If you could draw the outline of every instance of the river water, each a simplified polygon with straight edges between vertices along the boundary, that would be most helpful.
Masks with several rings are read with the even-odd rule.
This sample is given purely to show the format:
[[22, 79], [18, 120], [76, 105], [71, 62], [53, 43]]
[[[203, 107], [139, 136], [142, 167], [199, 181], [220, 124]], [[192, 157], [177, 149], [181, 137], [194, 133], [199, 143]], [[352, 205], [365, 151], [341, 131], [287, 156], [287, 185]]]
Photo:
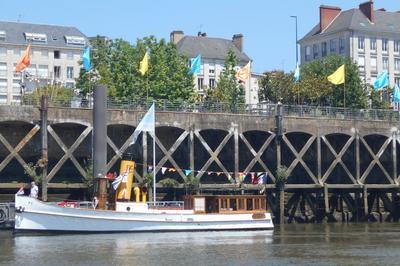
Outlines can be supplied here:
[[400, 265], [400, 224], [388, 224], [330, 224], [286, 225], [282, 227], [277, 226], [274, 231], [230, 232], [159, 233], [104, 234], [80, 235], [13, 236], [10, 231], [0, 231], [0, 265], [138, 265], [142, 266], [151, 265]]

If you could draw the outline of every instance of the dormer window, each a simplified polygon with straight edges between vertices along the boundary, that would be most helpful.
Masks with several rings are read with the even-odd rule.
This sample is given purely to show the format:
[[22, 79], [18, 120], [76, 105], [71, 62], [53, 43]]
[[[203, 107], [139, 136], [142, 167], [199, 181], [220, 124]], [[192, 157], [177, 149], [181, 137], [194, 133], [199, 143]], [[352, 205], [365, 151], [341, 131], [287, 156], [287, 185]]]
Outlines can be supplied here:
[[25, 37], [26, 41], [30, 42], [41, 43], [47, 43], [47, 36], [46, 34], [34, 33], [29, 33], [25, 32]]
[[84, 46], [86, 45], [86, 41], [85, 38], [77, 36], [65, 36], [66, 43], [67, 45], [76, 46]]
[[6, 36], [6, 32], [4, 31], [0, 31], [0, 41], [5, 41]]

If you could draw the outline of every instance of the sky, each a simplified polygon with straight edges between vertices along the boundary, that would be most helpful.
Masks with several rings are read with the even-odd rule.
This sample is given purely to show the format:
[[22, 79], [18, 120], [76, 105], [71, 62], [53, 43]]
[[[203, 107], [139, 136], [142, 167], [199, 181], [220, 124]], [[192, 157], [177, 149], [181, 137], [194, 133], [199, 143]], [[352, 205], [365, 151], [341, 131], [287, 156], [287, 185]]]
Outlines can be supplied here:
[[[295, 19], [289, 16], [298, 16], [298, 31], [299, 39], [305, 35], [319, 20], [319, 5], [326, 5], [337, 6], [345, 10], [356, 7], [367, 0], [231, 0], [141, 0], [71, 0], [67, 1], [57, 0], [20, 0], [16, 1], [0, 0], [1, 9], [0, 16], [0, 21], [18, 21], [30, 23], [75, 26], [87, 36], [103, 35], [112, 38], [122, 38], [134, 44], [136, 39], [151, 35], [169, 40], [169, 33], [174, 30], [182, 30], [187, 35], [197, 35], [198, 31], [206, 32], [208, 36], [231, 39], [234, 34], [240, 33], [244, 35], [244, 51], [253, 59], [253, 71], [258, 72], [279, 69], [289, 71], [294, 69], [296, 64], [295, 29]], [[400, 0], [375, 0], [375, 9], [384, 8], [389, 11], [400, 11]]]

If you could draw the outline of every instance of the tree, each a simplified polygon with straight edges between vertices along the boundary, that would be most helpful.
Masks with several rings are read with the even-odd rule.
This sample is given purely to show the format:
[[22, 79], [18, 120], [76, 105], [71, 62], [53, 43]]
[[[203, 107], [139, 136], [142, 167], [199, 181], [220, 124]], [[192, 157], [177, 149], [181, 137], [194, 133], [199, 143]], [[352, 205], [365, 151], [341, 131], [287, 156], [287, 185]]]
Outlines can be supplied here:
[[293, 93], [295, 91], [293, 75], [290, 73], [285, 73], [282, 71], [277, 70], [269, 72], [265, 72], [263, 76], [260, 81], [259, 98], [260, 101], [275, 102], [281, 101], [281, 102], [286, 104], [295, 103], [296, 101], [295, 99], [297, 94]]
[[[107, 85], [109, 90], [109, 95], [121, 98], [130, 99], [137, 99], [149, 97], [149, 99], [167, 99], [171, 101], [186, 101], [193, 102], [196, 98], [196, 93], [194, 89], [193, 76], [188, 74], [189, 70], [187, 63], [188, 59], [177, 53], [176, 46], [171, 43], [167, 43], [164, 39], [158, 40], [153, 36], [138, 39], [135, 46], [121, 39], [105, 42], [96, 39], [93, 43], [92, 64], [93, 70], [89, 73], [82, 71], [76, 85], [84, 92], [87, 93], [91, 92], [90, 84], [93, 83], [93, 78], [98, 79], [102, 83]], [[138, 72], [140, 62], [147, 50], [150, 56], [149, 69], [145, 76]]]
[[220, 75], [216, 88], [211, 92], [208, 93], [208, 100], [217, 100], [221, 102], [225, 102], [229, 104], [231, 109], [236, 109], [239, 104], [243, 104], [245, 102], [244, 95], [244, 87], [237, 81], [236, 76], [236, 72], [235, 67], [239, 64], [235, 54], [232, 50], [229, 50], [225, 59], [224, 68]]

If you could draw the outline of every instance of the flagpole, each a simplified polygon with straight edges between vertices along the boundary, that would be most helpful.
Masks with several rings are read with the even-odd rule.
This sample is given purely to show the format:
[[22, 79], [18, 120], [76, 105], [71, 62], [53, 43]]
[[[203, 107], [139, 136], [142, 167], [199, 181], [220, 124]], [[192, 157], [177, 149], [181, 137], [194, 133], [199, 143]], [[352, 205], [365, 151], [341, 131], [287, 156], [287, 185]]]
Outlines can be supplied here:
[[344, 80], [344, 108], [346, 108], [346, 77]]
[[153, 140], [153, 203], [157, 202], [156, 201], [156, 149], [155, 140], [156, 136], [155, 125], [155, 104], [153, 100], [154, 110], [154, 114], [153, 133], [154, 131]]

